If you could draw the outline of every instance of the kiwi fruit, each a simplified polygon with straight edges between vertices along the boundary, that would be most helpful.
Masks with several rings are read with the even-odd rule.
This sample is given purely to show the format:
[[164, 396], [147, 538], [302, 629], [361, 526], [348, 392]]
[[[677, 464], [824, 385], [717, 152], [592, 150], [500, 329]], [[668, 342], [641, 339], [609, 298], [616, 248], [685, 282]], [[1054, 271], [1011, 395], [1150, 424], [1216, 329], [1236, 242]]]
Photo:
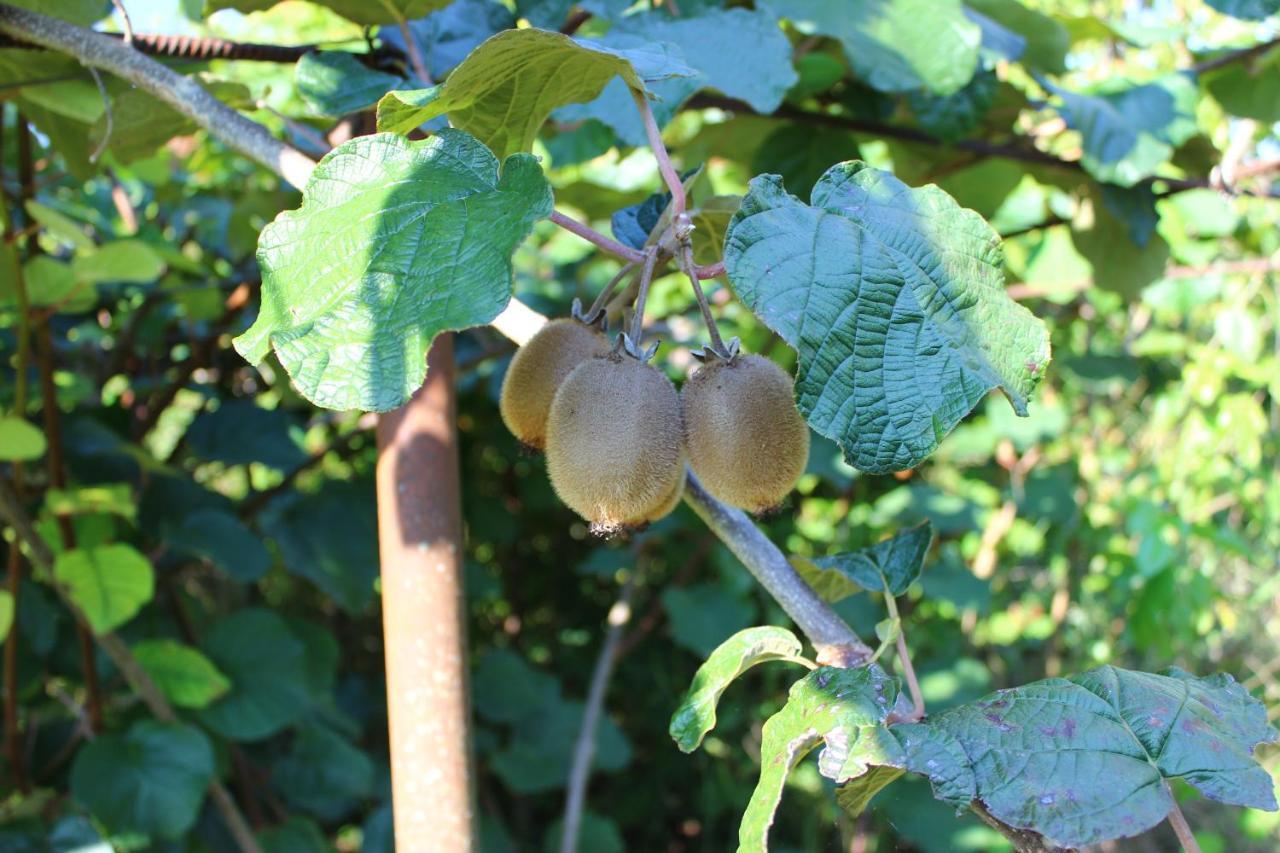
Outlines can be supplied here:
[[646, 515], [644, 519], [645, 524], [655, 523], [673, 512], [680, 503], [683, 497], [686, 484], [685, 470], [682, 464], [679, 478], [663, 502], [653, 511]]
[[621, 535], [641, 527], [673, 509], [684, 473], [679, 395], [670, 380], [656, 368], [625, 353], [617, 352], [583, 361], [566, 378], [555, 395], [547, 422], [546, 443], [548, 470], [552, 485], [561, 500], [591, 524], [592, 531], [600, 535]]
[[737, 355], [728, 360], [713, 357], [685, 383], [681, 397], [687, 451], [693, 471], [710, 494], [724, 502], [756, 514], [765, 514], [777, 508], [794, 486], [807, 465], [810, 433], [794, 402], [791, 378], [771, 360], [757, 355]]
[[505, 375], [500, 396], [500, 414], [510, 432], [527, 448], [540, 451], [545, 449], [546, 425], [553, 398], [561, 383], [581, 362], [608, 351], [608, 340], [598, 329], [573, 319], [558, 319], [547, 324], [516, 352]]

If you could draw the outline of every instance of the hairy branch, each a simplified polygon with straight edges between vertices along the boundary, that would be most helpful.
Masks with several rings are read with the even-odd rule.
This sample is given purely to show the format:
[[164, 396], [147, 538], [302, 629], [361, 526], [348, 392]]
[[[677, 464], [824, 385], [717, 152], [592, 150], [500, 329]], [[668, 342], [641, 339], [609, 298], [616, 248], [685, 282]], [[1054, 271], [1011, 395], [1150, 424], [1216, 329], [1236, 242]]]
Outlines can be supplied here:
[[0, 3], [0, 33], [73, 56], [85, 65], [116, 74], [159, 98], [179, 112], [194, 120], [214, 137], [269, 167], [296, 187], [304, 187], [314, 167], [313, 161], [301, 152], [275, 139], [264, 127], [246, 119], [211, 95], [195, 81], [138, 52], [121, 41], [51, 17]]

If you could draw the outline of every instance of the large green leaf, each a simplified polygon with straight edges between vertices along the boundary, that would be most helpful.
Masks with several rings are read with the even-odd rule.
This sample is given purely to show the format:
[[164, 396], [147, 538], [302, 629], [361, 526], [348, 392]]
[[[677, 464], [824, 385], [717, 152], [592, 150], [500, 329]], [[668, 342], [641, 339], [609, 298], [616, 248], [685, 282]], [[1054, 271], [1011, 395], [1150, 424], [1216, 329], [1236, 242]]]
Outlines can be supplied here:
[[313, 582], [340, 607], [352, 613], [359, 613], [371, 600], [378, 571], [377, 521], [373, 491], [370, 484], [329, 479], [321, 489], [290, 502], [283, 499], [263, 517], [263, 530], [277, 544], [286, 570]]
[[295, 68], [295, 85], [298, 93], [316, 113], [328, 116], [341, 116], [363, 110], [373, 105], [389, 91], [404, 86], [404, 78], [370, 68], [359, 61], [354, 54], [344, 51], [313, 51], [304, 55]]
[[166, 838], [178, 838], [195, 823], [207, 787], [214, 777], [215, 769], [213, 751], [207, 737], [197, 728], [181, 724], [140, 721], [123, 733], [103, 734], [86, 744], [77, 754], [71, 772], [70, 786], [73, 797], [110, 829], [116, 832], [134, 832]]
[[1067, 679], [1053, 678], [997, 693], [916, 724], [900, 725], [893, 729], [908, 754], [908, 769], [930, 777], [937, 797], [960, 807], [980, 799], [993, 815], [1012, 826], [1034, 830], [1059, 845], [1073, 847], [1139, 834], [1165, 818], [1174, 802], [1168, 780], [1180, 778], [1214, 801], [1274, 811], [1276, 804], [1271, 777], [1252, 757], [1256, 745], [1277, 740], [1263, 705], [1225, 674], [1198, 679], [1178, 670], [1159, 676], [1106, 666]]
[[721, 644], [697, 670], [691, 685], [671, 719], [668, 732], [683, 752], [693, 752], [716, 723], [716, 707], [720, 697], [732, 682], [751, 667], [768, 661], [794, 659], [800, 655], [803, 646], [791, 631], [779, 627], [763, 626], [740, 631]]
[[106, 633], [131, 619], [154, 595], [154, 577], [151, 565], [145, 556], [127, 544], [111, 544], [93, 548], [65, 551], [57, 555], [53, 573], [56, 581], [64, 586], [95, 633]]
[[1280, 0], [1207, 0], [1208, 5], [1219, 11], [1237, 18], [1249, 20], [1260, 20], [1280, 12]]
[[615, 49], [545, 30], [523, 29], [502, 31], [476, 48], [440, 85], [428, 89], [389, 93], [378, 105], [378, 130], [406, 133], [434, 117], [447, 114], [452, 125], [476, 136], [501, 157], [529, 150], [538, 131], [552, 110], [565, 104], [591, 102], [616, 75], [634, 91], [645, 92], [645, 82], [692, 74], [690, 69], [672, 59], [661, 46], [644, 44], [627, 49]]
[[207, 560], [221, 569], [237, 582], [249, 583], [258, 580], [271, 567], [271, 556], [261, 538], [236, 516], [224, 510], [210, 507], [197, 509], [164, 525], [164, 540], [176, 552]]
[[854, 72], [871, 87], [885, 92], [902, 92], [924, 87], [940, 95], [957, 91], [969, 81], [976, 67], [981, 33], [978, 26], [966, 18], [961, 0], [849, 0], [843, 4], [824, 0], [771, 0], [768, 5], [802, 32], [830, 36], [839, 40]]
[[309, 459], [300, 444], [302, 428], [297, 417], [282, 408], [266, 409], [247, 399], [224, 400], [216, 410], [202, 412], [187, 431], [185, 438], [189, 450], [200, 458], [232, 465], [241, 465], [255, 462], [287, 472]]
[[858, 551], [810, 559], [795, 557], [791, 559], [800, 574], [828, 601], [835, 602], [863, 590], [869, 590], [895, 596], [901, 596], [920, 575], [933, 537], [932, 524], [925, 523]]
[[1048, 89], [1062, 99], [1061, 114], [1069, 126], [1081, 133], [1083, 151], [1082, 164], [1089, 173], [1101, 181], [1127, 187], [1154, 174], [1176, 148], [1196, 132], [1195, 112], [1198, 90], [1191, 78], [1183, 74], [1172, 74], [1151, 83], [1095, 94], [1076, 93], [1049, 84]]
[[786, 705], [765, 723], [760, 750], [761, 769], [759, 781], [743, 816], [739, 832], [739, 853], [766, 853], [767, 839], [789, 772], [817, 745], [824, 744], [818, 759], [820, 773], [838, 784], [850, 786], [844, 798], [851, 808], [870, 799], [871, 795], [900, 776], [907, 760], [902, 748], [885, 725], [899, 692], [897, 682], [877, 666], [855, 669], [819, 668], [791, 687]]
[[15, 610], [15, 602], [12, 594], [6, 590], [0, 590], [0, 641], [5, 640], [13, 626]]
[[369, 756], [324, 726], [300, 726], [289, 753], [273, 766], [272, 783], [291, 804], [327, 821], [336, 821], [347, 817], [360, 802], [371, 794], [375, 778], [375, 768]]
[[132, 647], [135, 658], [168, 699], [176, 706], [187, 708], [203, 708], [223, 695], [231, 688], [231, 683], [206, 656], [196, 649], [171, 639], [153, 639], [140, 642]]
[[9, 0], [10, 4], [59, 18], [84, 26], [89, 26], [107, 15], [111, 6], [103, 0]]
[[199, 711], [201, 721], [217, 733], [233, 740], [258, 740], [276, 733], [299, 718], [310, 705], [309, 683], [307, 679], [305, 646], [279, 616], [267, 610], [248, 608], [236, 611], [215, 624], [203, 639], [203, 650], [213, 662], [231, 681], [231, 690], [218, 701]]
[[869, 472], [881, 473], [915, 466], [937, 447], [938, 443], [992, 388], [1002, 387], [1017, 413], [1025, 416], [1028, 399], [1050, 361], [1046, 327], [1004, 294], [1000, 240], [988, 224], [933, 186], [913, 190], [890, 175], [855, 161], [836, 165], [814, 187], [811, 206], [788, 194], [776, 176], [757, 176], [729, 228], [724, 260], [732, 285], [742, 301], [799, 352], [796, 400], [813, 429], [841, 444], [851, 465]]
[[535, 158], [524, 154], [511, 156], [503, 165], [475, 138], [461, 131], [446, 130], [426, 140], [413, 143], [391, 133], [360, 137], [341, 146], [323, 158], [308, 183], [300, 210], [283, 212], [261, 235], [257, 255], [263, 278], [263, 302], [255, 325], [234, 341], [238, 351], [253, 363], [263, 360], [272, 348], [304, 397], [327, 408], [386, 411], [403, 404], [424, 381], [427, 349], [437, 333], [484, 324], [496, 317], [511, 299], [511, 252], [552, 209], [552, 192]]

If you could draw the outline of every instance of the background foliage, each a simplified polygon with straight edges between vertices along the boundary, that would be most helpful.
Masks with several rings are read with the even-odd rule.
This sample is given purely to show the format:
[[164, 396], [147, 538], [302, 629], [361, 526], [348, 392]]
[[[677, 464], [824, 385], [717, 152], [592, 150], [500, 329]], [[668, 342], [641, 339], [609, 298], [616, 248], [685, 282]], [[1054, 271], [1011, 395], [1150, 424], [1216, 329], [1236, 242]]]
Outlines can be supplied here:
[[[1055, 357], [1024, 421], [990, 397], [920, 467], [898, 476], [855, 473], [830, 441], [815, 436], [808, 472], [788, 511], [765, 525], [784, 551], [810, 557], [857, 549], [928, 519], [938, 532], [926, 571], [899, 603], [931, 713], [1001, 688], [1100, 665], [1233, 673], [1280, 717], [1280, 208], [1247, 169], [1279, 156], [1280, 49], [1216, 65], [1223, 52], [1276, 39], [1273, 3], [1182, 0], [1145, 4], [1077, 0], [857, 3], [858, 16], [809, 0], [748, 4], [682, 0], [678, 20], [664, 11], [624, 16], [629, 3], [591, 0], [578, 33], [618, 49], [655, 41], [694, 73], [650, 83], [680, 167], [707, 167], [695, 189], [703, 234], [721, 234], [751, 176], [772, 172], [803, 199], [831, 164], [858, 157], [913, 186], [934, 182], [1005, 234], [1007, 290], [1049, 323]], [[257, 235], [299, 195], [141, 91], [107, 77], [111, 131], [97, 85], [74, 61], [49, 52], [0, 47], [6, 240], [0, 248], [0, 457], [22, 467], [26, 495], [93, 630], [117, 630], [182, 715], [181, 724], [153, 723], [104, 655], [92, 653], [102, 706], [90, 702], [75, 623], [28, 567], [0, 603], [18, 701], [0, 818], [0, 850], [71, 850], [106, 840], [121, 849], [228, 850], [229, 840], [204, 795], [210, 778], [225, 778], [268, 851], [391, 849], [370, 420], [303, 401], [276, 360], [251, 369], [229, 344], [258, 314]], [[627, 577], [637, 579], [636, 610], [606, 702], [584, 850], [727, 850], [756, 780], [762, 721], [783, 703], [791, 673], [763, 667], [735, 685], [703, 750], [685, 757], [667, 737], [667, 721], [702, 657], [737, 629], [786, 619], [686, 507], [627, 544], [600, 545], [552, 494], [540, 459], [521, 456], [496, 414], [496, 393], [512, 348], [487, 328], [458, 336], [470, 633], [485, 850], [554, 848], [569, 762], [606, 613]], [[368, 3], [127, 2], [139, 32], [172, 28], [261, 42], [324, 44], [297, 63], [181, 62], [217, 95], [312, 153], [375, 128], [371, 108], [385, 92], [417, 88], [398, 49], [405, 37]], [[642, 201], [658, 183], [628, 96], [616, 80], [589, 103], [560, 106], [534, 143], [560, 207], [604, 227], [616, 209]], [[996, 849], [1001, 838], [905, 779], [885, 790], [856, 824], [841, 816], [814, 766], [793, 774], [772, 838], [777, 849]], [[571, 18], [571, 3], [549, 0], [387, 4], [409, 20], [431, 75], [441, 80], [477, 43], [521, 19], [555, 30]], [[550, 315], [594, 294], [618, 264], [543, 220], [513, 256], [517, 294]], [[1205, 849], [1271, 850], [1280, 842], [1280, 817], [1216, 806], [1184, 786], [1177, 791]], [[651, 300], [672, 372], [686, 368], [702, 334], [684, 281], [667, 275]], [[726, 332], [794, 367], [795, 353], [713, 284]], [[865, 637], [884, 615], [878, 600], [858, 594], [837, 605]], [[24, 3], [86, 24], [109, 10], [93, 0]], [[30, 300], [30, 352], [23, 352], [18, 268]], [[1136, 842], [1155, 850], [1172, 844], [1163, 826]], [[367, 34], [391, 50], [362, 63]]]

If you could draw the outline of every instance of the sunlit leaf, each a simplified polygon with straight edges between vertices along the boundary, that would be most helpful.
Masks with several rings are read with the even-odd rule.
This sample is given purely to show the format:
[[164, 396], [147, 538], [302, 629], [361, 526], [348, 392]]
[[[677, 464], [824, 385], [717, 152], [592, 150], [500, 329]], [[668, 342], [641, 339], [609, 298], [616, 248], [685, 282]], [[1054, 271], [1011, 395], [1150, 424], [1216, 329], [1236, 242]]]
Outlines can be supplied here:
[[123, 544], [110, 544], [92, 548], [66, 551], [57, 555], [53, 570], [54, 579], [64, 586], [95, 633], [106, 633], [129, 621], [154, 595], [154, 576], [150, 562], [133, 547]]
[[936, 448], [939, 442], [992, 388], [1002, 388], [1018, 414], [1026, 415], [1028, 399], [1050, 359], [1046, 327], [1005, 294], [999, 238], [977, 214], [963, 209], [935, 186], [911, 189], [890, 175], [855, 161], [832, 167], [815, 186], [810, 206], [787, 193], [776, 176], [755, 177], [726, 238], [725, 264], [733, 288], [745, 304], [798, 351], [797, 403], [813, 429], [840, 443], [851, 465], [871, 473], [914, 467]]
[[720, 697], [733, 681], [751, 667], [768, 661], [795, 658], [801, 654], [802, 645], [792, 632], [780, 627], [765, 626], [741, 630], [716, 648], [698, 670], [688, 691], [671, 718], [669, 733], [683, 752], [696, 750], [716, 722], [716, 706]]
[[234, 342], [242, 356], [256, 364], [273, 349], [300, 392], [315, 404], [335, 409], [388, 410], [404, 403], [424, 381], [428, 346], [437, 333], [484, 324], [496, 317], [511, 299], [511, 252], [552, 209], [551, 191], [534, 157], [514, 154], [502, 165], [483, 145], [465, 132], [448, 130], [416, 143], [391, 134], [358, 137], [326, 155], [310, 178], [300, 210], [284, 212], [262, 232], [257, 253], [263, 277], [263, 299], [257, 322]]
[[174, 706], [186, 708], [203, 708], [226, 693], [232, 684], [203, 653], [194, 648], [171, 639], [152, 639], [134, 645], [131, 649], [138, 662]]

